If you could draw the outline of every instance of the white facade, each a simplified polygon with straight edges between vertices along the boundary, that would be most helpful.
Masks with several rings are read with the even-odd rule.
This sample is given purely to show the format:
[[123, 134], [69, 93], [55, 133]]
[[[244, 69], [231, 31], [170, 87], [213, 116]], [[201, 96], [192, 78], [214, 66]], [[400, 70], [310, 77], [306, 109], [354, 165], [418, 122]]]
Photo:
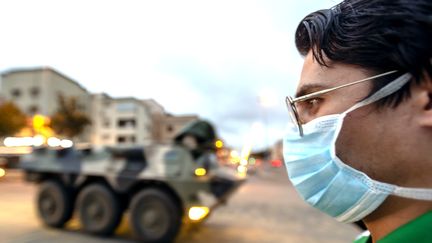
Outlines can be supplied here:
[[1, 92], [4, 99], [13, 102], [27, 115], [40, 114], [47, 116], [54, 114], [58, 108], [58, 96], [62, 95], [66, 97], [73, 97], [77, 98], [78, 105], [81, 110], [89, 114], [90, 95], [86, 89], [73, 80], [62, 74], [48, 67], [46, 68], [24, 69], [17, 69], [6, 72], [2, 74], [2, 79]]
[[142, 145], [152, 143], [152, 124], [151, 115], [148, 107], [140, 100], [133, 98], [113, 98], [105, 94], [96, 94], [92, 96], [92, 119], [93, 123], [92, 134], [92, 143], [98, 145]]
[[[88, 115], [91, 113], [90, 106], [91, 98], [89, 92], [75, 81], [53, 69], [47, 67], [42, 68], [16, 69], [2, 73], [1, 88], [0, 92], [4, 100], [11, 101], [20, 108], [21, 111], [29, 116], [36, 114], [40, 114], [46, 116], [52, 116], [58, 109], [58, 99], [59, 95], [66, 97], [72, 97], [76, 98], [80, 110]], [[81, 142], [88, 142], [90, 138], [88, 127], [83, 134], [76, 139]]]

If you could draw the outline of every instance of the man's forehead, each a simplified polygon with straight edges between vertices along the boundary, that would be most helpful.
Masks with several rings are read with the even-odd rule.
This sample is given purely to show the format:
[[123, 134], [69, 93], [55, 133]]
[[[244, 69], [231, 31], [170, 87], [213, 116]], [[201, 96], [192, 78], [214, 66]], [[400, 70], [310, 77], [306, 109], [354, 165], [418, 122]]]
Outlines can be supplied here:
[[300, 80], [297, 89], [296, 96], [299, 96], [328, 88], [331, 88], [364, 78], [366, 75], [364, 71], [351, 65], [343, 64], [333, 63], [328, 67], [322, 66], [314, 59], [312, 54], [310, 52], [305, 58]]

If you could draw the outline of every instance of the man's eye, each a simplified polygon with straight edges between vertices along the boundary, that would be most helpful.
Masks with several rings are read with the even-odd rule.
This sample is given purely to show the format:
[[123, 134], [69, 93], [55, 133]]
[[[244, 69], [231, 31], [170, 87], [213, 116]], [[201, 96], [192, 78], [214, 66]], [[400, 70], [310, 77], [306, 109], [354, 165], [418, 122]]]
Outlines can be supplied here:
[[308, 114], [309, 115], [317, 111], [319, 107], [322, 102], [322, 98], [312, 98], [301, 102], [299, 102], [298, 107], [299, 110]]
[[304, 101], [307, 103], [309, 109], [314, 108], [318, 108], [316, 107], [320, 104], [321, 100], [320, 98], [313, 98], [309, 100]]
[[313, 99], [306, 100], [305, 103], [305, 111], [306, 115], [310, 117], [314, 117], [318, 112], [323, 100], [322, 98], [311, 98]]
[[297, 108], [299, 116], [299, 120], [300, 119], [302, 123], [305, 123], [315, 118], [315, 117], [318, 112], [323, 101], [323, 98], [317, 97], [313, 98], [297, 103]]

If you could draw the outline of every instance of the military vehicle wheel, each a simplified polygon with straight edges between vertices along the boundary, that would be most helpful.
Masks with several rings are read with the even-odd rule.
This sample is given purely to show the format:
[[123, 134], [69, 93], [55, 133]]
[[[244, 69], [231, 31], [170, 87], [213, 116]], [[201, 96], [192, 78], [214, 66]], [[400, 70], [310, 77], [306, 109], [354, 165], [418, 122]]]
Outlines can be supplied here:
[[60, 183], [53, 180], [43, 181], [40, 187], [37, 196], [37, 211], [43, 222], [45, 224], [49, 226], [58, 228], [63, 227], [66, 222], [72, 217], [73, 209], [73, 204], [72, 200], [71, 195], [64, 186]]
[[110, 189], [101, 184], [93, 184], [86, 187], [79, 193], [77, 201], [77, 206], [79, 218], [84, 231], [90, 233], [104, 236], [112, 234], [120, 222], [122, 214], [122, 210], [116, 197]]
[[172, 242], [178, 233], [181, 223], [181, 216], [177, 206], [174, 203], [172, 198], [162, 191], [155, 189], [144, 189], [133, 197], [130, 207], [130, 225], [136, 237], [145, 242]]

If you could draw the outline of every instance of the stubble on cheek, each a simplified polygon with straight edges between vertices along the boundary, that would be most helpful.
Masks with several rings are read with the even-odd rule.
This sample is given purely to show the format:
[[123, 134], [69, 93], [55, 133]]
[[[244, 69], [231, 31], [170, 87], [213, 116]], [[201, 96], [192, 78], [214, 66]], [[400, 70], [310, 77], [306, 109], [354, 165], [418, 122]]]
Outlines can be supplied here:
[[378, 151], [380, 146], [377, 134], [374, 127], [368, 126], [367, 119], [363, 116], [353, 116], [348, 114], [344, 121], [344, 124], [336, 142], [336, 154], [344, 163], [356, 169], [365, 173], [373, 179], [379, 179], [379, 166], [376, 162], [376, 159], [380, 157]]

